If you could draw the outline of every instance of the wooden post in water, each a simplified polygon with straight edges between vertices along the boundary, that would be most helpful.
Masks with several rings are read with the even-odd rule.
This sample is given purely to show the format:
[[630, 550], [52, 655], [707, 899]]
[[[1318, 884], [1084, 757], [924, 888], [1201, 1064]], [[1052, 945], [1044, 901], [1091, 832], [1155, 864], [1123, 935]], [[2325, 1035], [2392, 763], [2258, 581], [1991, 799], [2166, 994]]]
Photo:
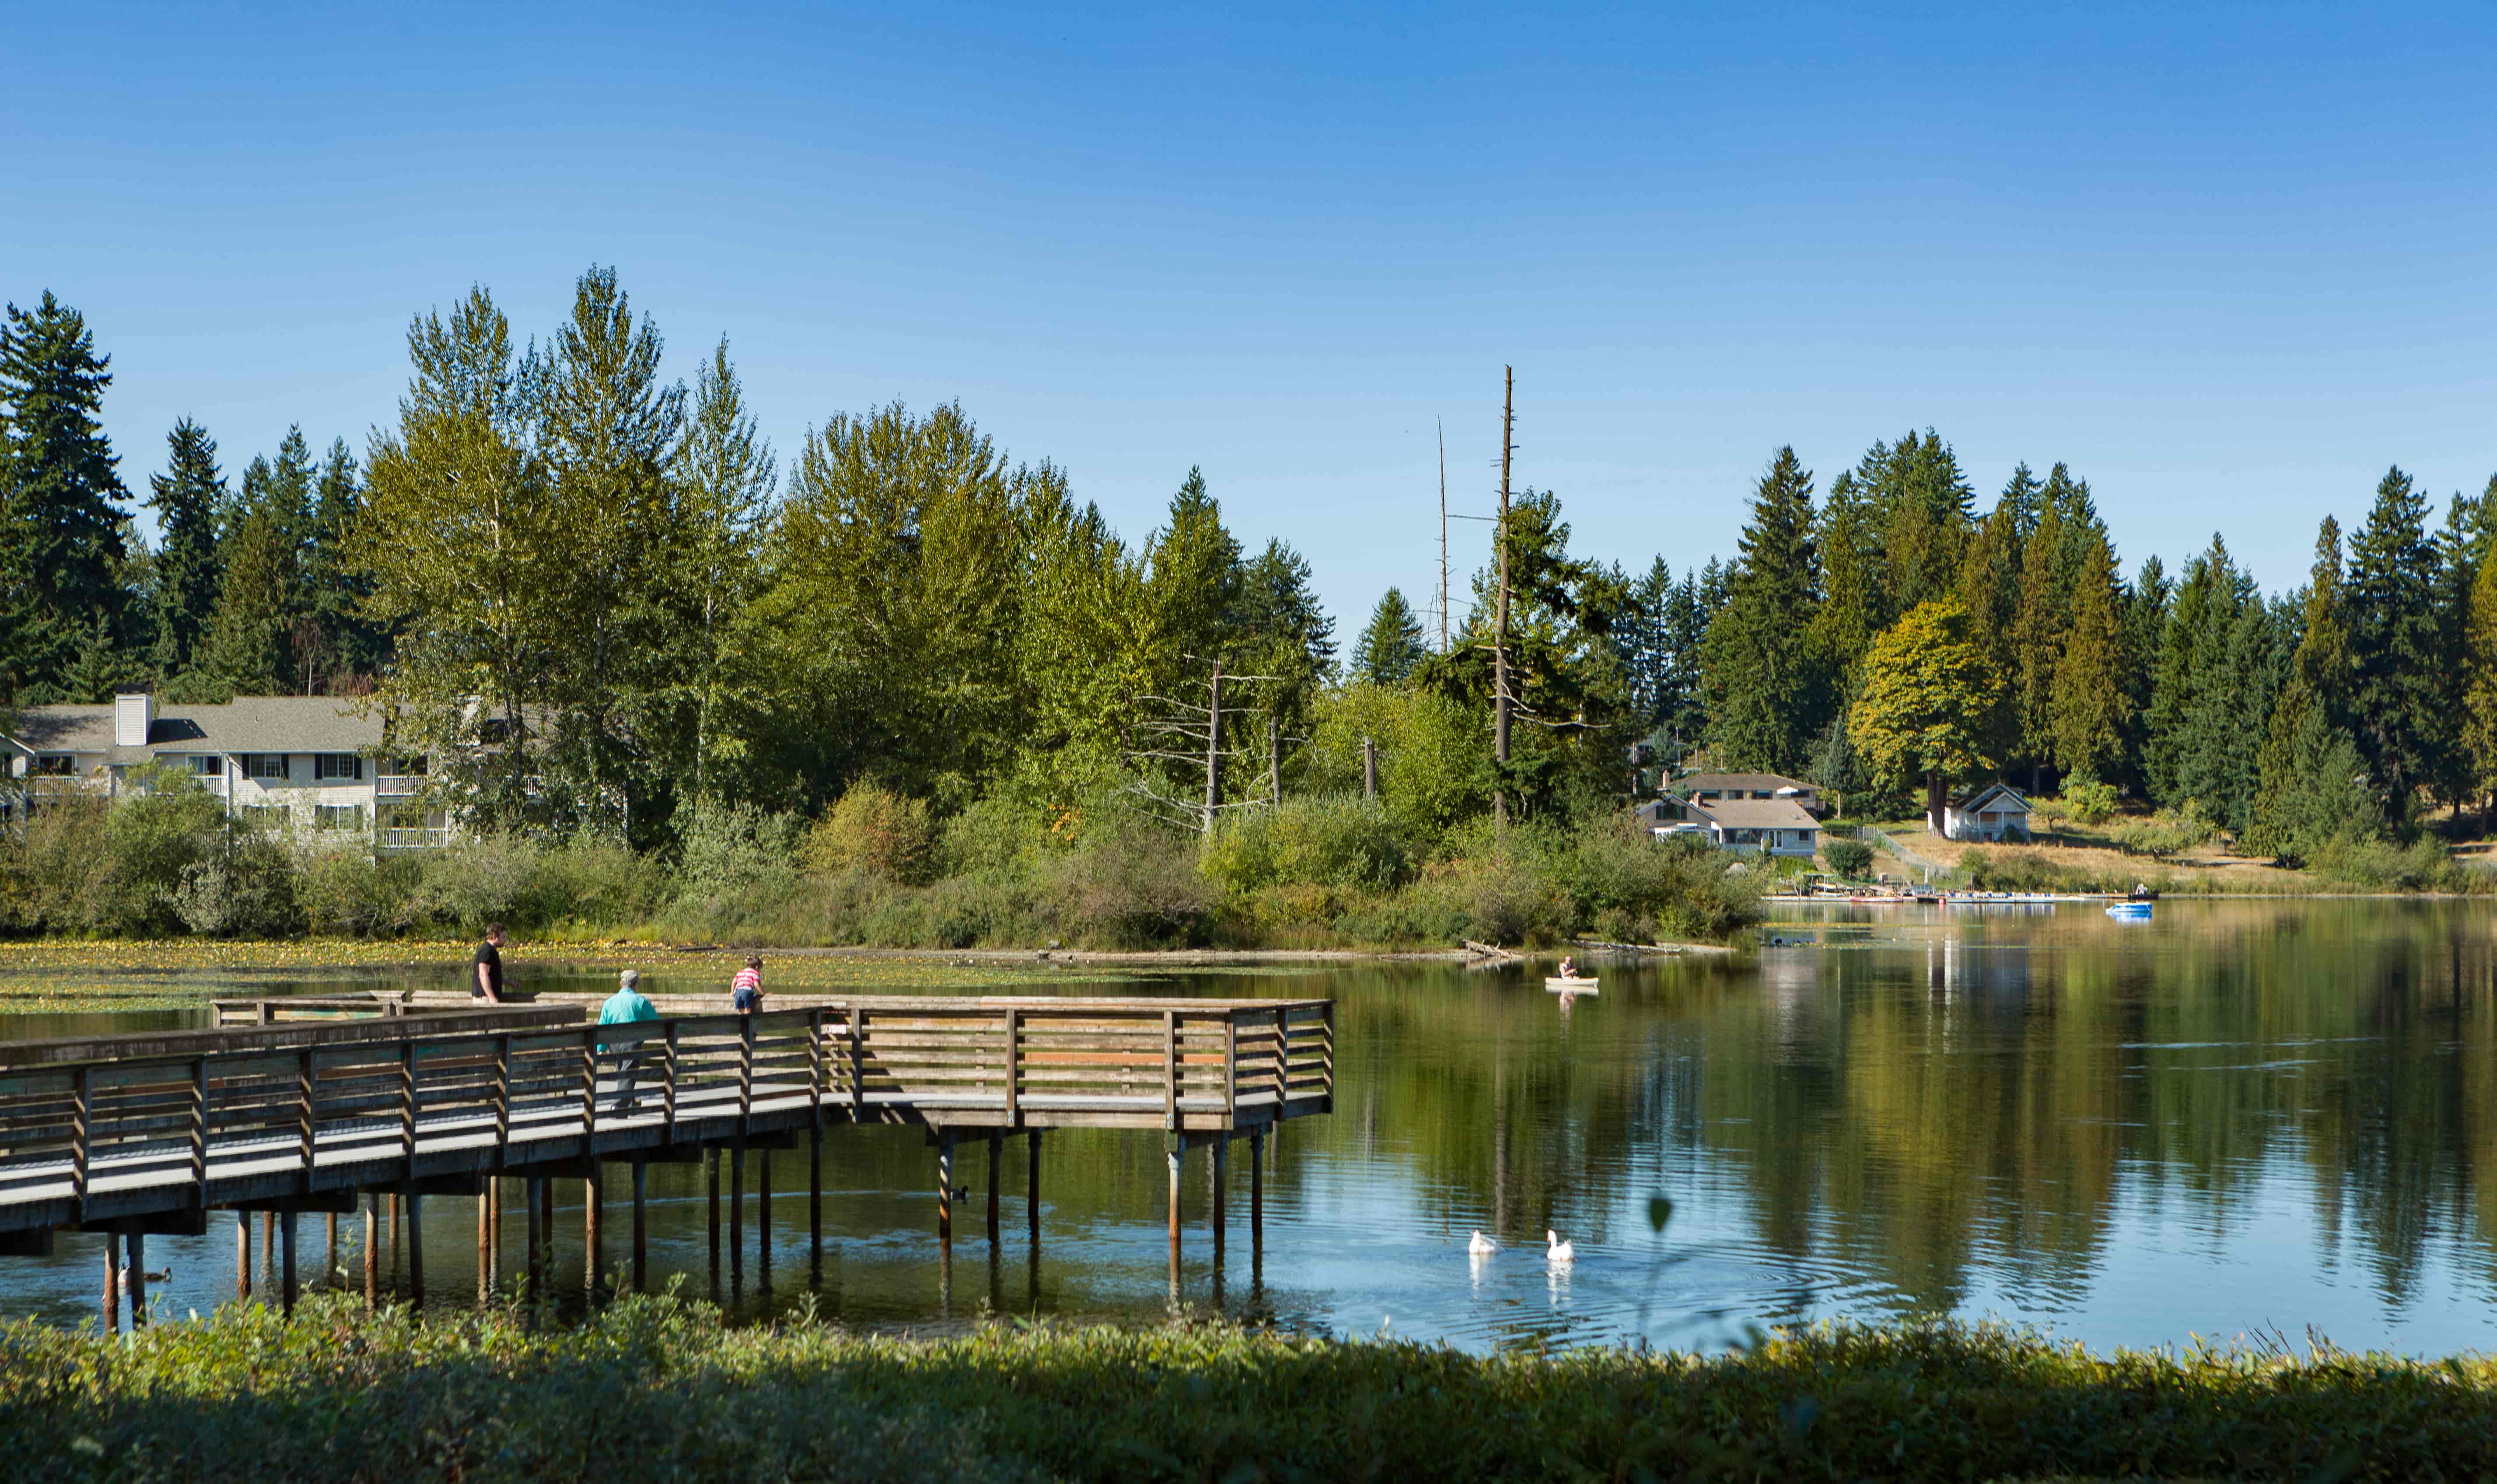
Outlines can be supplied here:
[[1214, 1263], [1218, 1272], [1224, 1257], [1226, 1238], [1225, 1205], [1228, 1136], [1217, 1136], [1211, 1149], [1210, 1205]]
[[237, 1210], [236, 1215], [237, 1231], [236, 1290], [237, 1300], [248, 1300], [252, 1293], [251, 1257], [251, 1236], [248, 1211]]
[[490, 1305], [491, 1294], [491, 1183], [490, 1179], [477, 1198], [476, 1228], [476, 1279], [478, 1304], [482, 1310]]
[[773, 1150], [767, 1147], [758, 1152], [757, 1234], [758, 1279], [761, 1287], [768, 1292], [770, 1285], [772, 1247]]
[[720, 1151], [715, 1145], [708, 1152], [710, 1290], [711, 1301], [715, 1305], [720, 1301], [721, 1283], [720, 1241], [721, 1236], [720, 1184]]
[[585, 1288], [594, 1300], [603, 1288], [606, 1279], [601, 1223], [604, 1196], [603, 1164], [594, 1152], [588, 1155], [585, 1176]]
[[1167, 1154], [1168, 1177], [1167, 1213], [1169, 1259], [1173, 1281], [1177, 1280], [1181, 1260], [1181, 1226], [1183, 1163], [1185, 1145], [1175, 1134]]
[[1041, 1217], [1041, 1131], [1035, 1127], [1027, 1132], [1027, 1225], [1031, 1244], [1036, 1247], [1039, 1241]]
[[262, 1271], [274, 1277], [275, 1264], [275, 1212], [265, 1210], [262, 1214]]
[[424, 1309], [426, 1291], [423, 1261], [421, 1196], [412, 1181], [403, 1185], [401, 1204], [407, 1242], [410, 1302], [413, 1309], [420, 1311]]
[[941, 1252], [950, 1259], [953, 1233], [952, 1205], [954, 1197], [953, 1134], [948, 1131], [939, 1134], [938, 1152], [938, 1231]]
[[648, 1286], [646, 1216], [648, 1162], [646, 1157], [637, 1155], [632, 1162], [632, 1285], [636, 1292], [646, 1291]]
[[523, 1193], [525, 1211], [524, 1237], [524, 1280], [531, 1302], [542, 1301], [546, 1276], [542, 1264], [542, 1235], [540, 1229], [540, 1178], [532, 1177], [524, 1181]]
[[743, 1294], [745, 1147], [743, 1138], [740, 1136], [733, 1140], [729, 1152], [729, 1246], [731, 1301], [736, 1302]]
[[143, 1231], [133, 1230], [128, 1237], [130, 1318], [131, 1331], [135, 1332], [148, 1325], [148, 1314], [145, 1264], [146, 1260]]
[[992, 1131], [988, 1138], [988, 1173], [989, 1179], [986, 1202], [987, 1237], [993, 1251], [997, 1245], [999, 1233], [999, 1188], [1001, 1182], [1001, 1171], [1003, 1135], [1001, 1131]]
[[499, 1289], [501, 1277], [501, 1256], [504, 1241], [502, 1230], [505, 1200], [505, 1182], [498, 1176], [487, 1181], [489, 1203], [489, 1282], [491, 1287]]
[[1251, 1153], [1250, 1176], [1250, 1214], [1252, 1251], [1252, 1265], [1262, 1259], [1262, 1221], [1266, 1134], [1253, 1132], [1250, 1137]]
[[363, 1257], [365, 1300], [368, 1312], [377, 1306], [379, 1286], [378, 1276], [378, 1220], [381, 1196], [376, 1192], [367, 1191], [364, 1196]]
[[299, 1213], [290, 1207], [279, 1215], [281, 1248], [281, 1264], [280, 1282], [282, 1313], [291, 1318], [299, 1293], [297, 1262], [297, 1241], [299, 1225]]
[[120, 1329], [120, 1282], [121, 1242], [118, 1232], [108, 1232], [105, 1247], [105, 1276], [102, 1303], [104, 1333], [116, 1335]]

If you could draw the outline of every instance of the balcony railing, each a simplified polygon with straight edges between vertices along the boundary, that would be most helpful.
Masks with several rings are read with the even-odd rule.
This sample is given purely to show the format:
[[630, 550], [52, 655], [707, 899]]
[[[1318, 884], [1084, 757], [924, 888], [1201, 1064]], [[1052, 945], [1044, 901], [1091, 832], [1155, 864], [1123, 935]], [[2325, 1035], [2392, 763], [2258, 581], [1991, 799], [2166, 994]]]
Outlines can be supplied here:
[[450, 842], [451, 831], [446, 827], [385, 827], [379, 833], [378, 846], [387, 850], [413, 850], [441, 848]]
[[401, 798], [414, 797], [422, 792], [427, 780], [424, 774], [404, 775], [377, 774], [375, 780], [375, 795], [384, 798]]

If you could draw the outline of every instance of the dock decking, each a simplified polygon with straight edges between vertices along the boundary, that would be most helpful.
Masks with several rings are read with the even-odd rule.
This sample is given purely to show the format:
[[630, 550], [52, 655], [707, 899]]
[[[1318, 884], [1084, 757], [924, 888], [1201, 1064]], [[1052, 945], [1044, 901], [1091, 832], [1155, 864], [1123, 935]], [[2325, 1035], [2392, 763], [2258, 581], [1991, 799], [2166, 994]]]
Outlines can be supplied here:
[[[940, 1241], [951, 1247], [953, 1146], [961, 1139], [1028, 1135], [1036, 1191], [1041, 1132], [1059, 1127], [1155, 1130], [1168, 1141], [1171, 1247], [1177, 1265], [1181, 1158], [1189, 1147], [1212, 1147], [1218, 1202], [1225, 1145], [1333, 1107], [1332, 1001], [875, 995], [827, 998], [752, 1015], [681, 1015], [631, 1026], [595, 1026], [577, 1002], [450, 1008], [346, 998], [218, 1002], [219, 1029], [0, 1045], [0, 1254], [47, 1252], [55, 1230], [100, 1231], [131, 1239], [135, 1270], [147, 1233], [204, 1234], [209, 1209], [274, 1212], [286, 1222], [290, 1303], [294, 1216], [300, 1212], [349, 1213], [363, 1194], [479, 1196], [481, 1247], [499, 1221], [487, 1205], [498, 1177], [528, 1180], [533, 1232], [547, 1179], [579, 1177], [591, 1184], [588, 1240], [594, 1282], [603, 1268], [596, 1222], [603, 1164], [635, 1164], [635, 1283], [643, 1281], [641, 1165], [725, 1151], [816, 1146], [828, 1128], [871, 1123], [924, 1125], [936, 1148]], [[1262, 1241], [1261, 1161], [1252, 1159], [1251, 1240]], [[810, 1177], [810, 1211], [820, 1233], [820, 1178]], [[421, 1304], [421, 1254], [410, 1274]]]

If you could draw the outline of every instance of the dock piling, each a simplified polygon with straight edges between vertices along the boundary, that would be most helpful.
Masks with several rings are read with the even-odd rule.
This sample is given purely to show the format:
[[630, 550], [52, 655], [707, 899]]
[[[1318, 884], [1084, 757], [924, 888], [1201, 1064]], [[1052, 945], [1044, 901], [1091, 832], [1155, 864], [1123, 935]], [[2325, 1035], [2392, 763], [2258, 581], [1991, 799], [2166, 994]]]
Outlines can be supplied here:
[[117, 1232], [107, 1232], [105, 1248], [105, 1276], [102, 1303], [104, 1331], [108, 1334], [118, 1334], [120, 1327], [120, 1306], [119, 1302], [121, 1239]]
[[632, 1285], [635, 1292], [647, 1291], [648, 1283], [647, 1262], [648, 1254], [646, 1222], [648, 1168], [647, 1158], [637, 1155], [631, 1163], [632, 1198]]
[[409, 1181], [403, 1187], [403, 1194], [400, 1202], [407, 1241], [410, 1302], [413, 1309], [420, 1311], [424, 1309], [426, 1290], [423, 1260], [421, 1196], [414, 1183]]
[[953, 1135], [949, 1130], [938, 1135], [938, 1233], [944, 1256], [950, 1261], [953, 1232], [952, 1204], [954, 1198]]
[[237, 1210], [235, 1215], [237, 1231], [236, 1294], [237, 1300], [248, 1300], [252, 1294], [250, 1223], [248, 1211]]
[[1181, 1260], [1181, 1226], [1183, 1163], [1185, 1145], [1175, 1137], [1167, 1153], [1168, 1182], [1167, 1196], [1167, 1217], [1169, 1261], [1173, 1281], [1177, 1282]]
[[368, 1312], [378, 1304], [378, 1252], [377, 1242], [379, 1210], [381, 1198], [378, 1192], [368, 1192], [364, 1195], [363, 1258], [365, 1301]]
[[490, 1305], [491, 1294], [491, 1206], [490, 1184], [489, 1181], [488, 1187], [477, 1196], [476, 1267], [477, 1298], [481, 1310]]

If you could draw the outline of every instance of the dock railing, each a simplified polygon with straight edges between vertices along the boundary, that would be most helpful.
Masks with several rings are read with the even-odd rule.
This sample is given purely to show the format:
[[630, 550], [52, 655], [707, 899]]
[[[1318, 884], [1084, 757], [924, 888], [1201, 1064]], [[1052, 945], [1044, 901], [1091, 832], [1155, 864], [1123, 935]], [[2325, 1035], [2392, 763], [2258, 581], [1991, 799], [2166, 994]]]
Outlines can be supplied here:
[[309, 1020], [213, 1031], [0, 1047], [0, 1231], [464, 1174], [843, 1122], [921, 1122], [965, 1133], [1072, 1126], [1160, 1128], [1185, 1136], [1254, 1129], [1333, 1106], [1332, 1001], [1264, 1000], [862, 997], [757, 1014], [684, 1016], [630, 1025], [585, 1025], [578, 1005], [376, 1016], [358, 1021]]

